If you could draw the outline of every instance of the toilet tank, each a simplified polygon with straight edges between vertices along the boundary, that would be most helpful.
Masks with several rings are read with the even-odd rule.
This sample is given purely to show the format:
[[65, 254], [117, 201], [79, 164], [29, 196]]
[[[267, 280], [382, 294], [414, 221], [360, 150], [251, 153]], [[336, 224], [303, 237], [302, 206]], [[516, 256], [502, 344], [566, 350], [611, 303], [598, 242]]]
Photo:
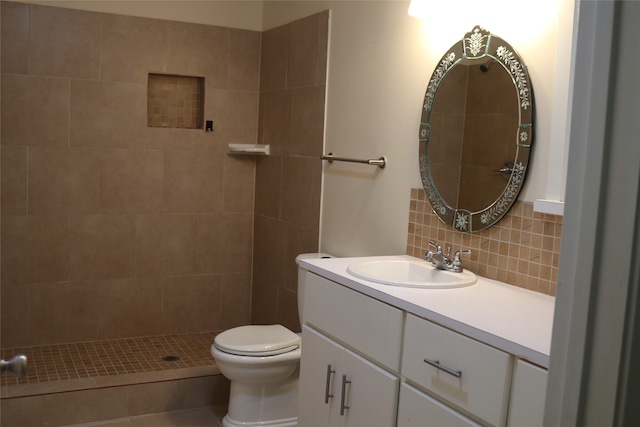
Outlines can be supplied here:
[[303, 320], [303, 311], [304, 291], [306, 276], [308, 274], [307, 270], [300, 268], [300, 260], [305, 259], [312, 259], [333, 258], [333, 256], [325, 253], [304, 253], [306, 254], [301, 254], [296, 257], [296, 263], [298, 266], [298, 283], [297, 287], [298, 309], [299, 318], [300, 326], [304, 325]]

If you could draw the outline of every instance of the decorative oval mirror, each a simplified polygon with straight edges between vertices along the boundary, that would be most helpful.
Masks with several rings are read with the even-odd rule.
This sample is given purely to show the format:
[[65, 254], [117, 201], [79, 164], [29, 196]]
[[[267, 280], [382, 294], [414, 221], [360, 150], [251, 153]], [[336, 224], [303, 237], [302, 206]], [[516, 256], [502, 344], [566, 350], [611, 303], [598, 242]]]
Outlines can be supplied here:
[[419, 133], [419, 156], [421, 177], [426, 195], [436, 215], [444, 222], [460, 232], [476, 232], [492, 226], [506, 214], [516, 200], [524, 182], [533, 138], [534, 105], [532, 88], [526, 66], [512, 47], [502, 39], [477, 26], [445, 54], [434, 71], [426, 90]]

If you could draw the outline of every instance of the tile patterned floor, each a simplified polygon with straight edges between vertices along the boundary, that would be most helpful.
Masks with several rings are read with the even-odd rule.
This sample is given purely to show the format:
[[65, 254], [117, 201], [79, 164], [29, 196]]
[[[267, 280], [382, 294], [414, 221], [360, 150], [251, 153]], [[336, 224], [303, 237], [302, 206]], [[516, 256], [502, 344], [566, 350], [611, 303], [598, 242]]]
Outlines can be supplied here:
[[[18, 378], [12, 375], [2, 375], [2, 386], [49, 383], [59, 381], [116, 376], [126, 374], [136, 374], [188, 368], [215, 367], [214, 360], [209, 351], [215, 335], [214, 331], [188, 334], [153, 336], [75, 343], [2, 349], [1, 353], [3, 360], [8, 360], [17, 354], [25, 354], [28, 359], [28, 375], [24, 378]], [[179, 361], [163, 361], [164, 356], [179, 356]]]

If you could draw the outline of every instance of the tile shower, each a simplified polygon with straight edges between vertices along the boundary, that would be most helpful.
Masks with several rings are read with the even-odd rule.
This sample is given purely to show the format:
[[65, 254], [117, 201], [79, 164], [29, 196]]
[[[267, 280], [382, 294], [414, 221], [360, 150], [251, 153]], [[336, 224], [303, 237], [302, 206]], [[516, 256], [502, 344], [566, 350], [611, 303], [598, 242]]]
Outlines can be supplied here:
[[[89, 12], [2, 1], [2, 348], [9, 349], [30, 349], [41, 354], [75, 354], [78, 342], [110, 343], [155, 336], [202, 340], [200, 336], [252, 321], [291, 323], [297, 315], [293, 254], [317, 250], [321, 164], [318, 158], [322, 145], [328, 11], [263, 33], [227, 28]], [[204, 77], [204, 120], [214, 120], [214, 132], [197, 129], [148, 127], [148, 73]], [[224, 400], [225, 383], [219, 381], [205, 345], [196, 360], [209, 366], [135, 372], [142, 384], [129, 384], [109, 373], [133, 368], [105, 368], [104, 384], [130, 387], [128, 402], [110, 400], [132, 408], [133, 387], [144, 388], [152, 400], [169, 392], [158, 389], [171, 376], [175, 391], [189, 383], [201, 393], [187, 404], [202, 405], [202, 398]], [[46, 409], [76, 402], [99, 407], [113, 390], [81, 382], [47, 396], [47, 374], [29, 380], [41, 386], [31, 391], [23, 382], [2, 392], [17, 398], [2, 400], [3, 425], [10, 425], [11, 416], [33, 416], [36, 407], [44, 421]], [[271, 143], [273, 155], [262, 159], [226, 155], [227, 143]], [[66, 423], [100, 420], [100, 410]], [[41, 363], [52, 370], [61, 368], [48, 360]]]

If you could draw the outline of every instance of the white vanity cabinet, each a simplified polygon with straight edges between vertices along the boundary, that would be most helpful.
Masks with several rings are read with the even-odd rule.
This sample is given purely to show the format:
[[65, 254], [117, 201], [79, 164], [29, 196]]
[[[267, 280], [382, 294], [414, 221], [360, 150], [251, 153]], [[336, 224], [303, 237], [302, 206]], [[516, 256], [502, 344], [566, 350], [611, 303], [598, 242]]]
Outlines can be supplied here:
[[[299, 426], [308, 427], [345, 426], [380, 427], [467, 427], [472, 426], [537, 427], [542, 425], [548, 371], [526, 360], [542, 364], [548, 359], [554, 299], [507, 286], [483, 280], [471, 287], [442, 292], [405, 289], [367, 283], [347, 276], [346, 267], [354, 260], [328, 259], [302, 263], [312, 269], [305, 270], [304, 309], [299, 405]], [[529, 334], [530, 338], [521, 339], [523, 334]]]
[[514, 367], [508, 422], [508, 427], [542, 427], [547, 383], [547, 370], [522, 360], [518, 359]]
[[305, 287], [304, 306], [303, 347], [300, 372], [299, 425], [313, 427], [335, 426], [394, 427], [396, 422], [396, 407], [400, 380], [398, 375], [402, 334], [403, 312], [397, 309], [313, 274], [308, 274]]

